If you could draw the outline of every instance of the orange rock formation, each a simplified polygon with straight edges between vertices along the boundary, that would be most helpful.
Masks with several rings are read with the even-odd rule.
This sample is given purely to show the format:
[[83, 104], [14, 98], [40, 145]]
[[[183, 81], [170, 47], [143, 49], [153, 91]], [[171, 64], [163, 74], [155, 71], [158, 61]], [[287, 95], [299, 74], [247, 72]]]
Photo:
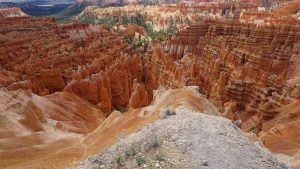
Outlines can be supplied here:
[[[74, 162], [96, 152], [101, 148], [112, 145], [120, 134], [128, 135], [138, 128], [157, 119], [161, 110], [167, 108], [173, 110], [180, 108], [187, 108], [193, 111], [206, 111], [218, 115], [216, 108], [193, 89], [185, 86], [195, 86], [229, 119], [242, 121], [242, 128], [247, 131], [251, 130], [258, 134], [272, 151], [285, 154], [296, 159], [297, 153], [300, 148], [299, 134], [297, 130], [299, 126], [300, 66], [300, 31], [296, 21], [290, 24], [297, 14], [293, 13], [281, 18], [276, 13], [292, 12], [298, 6], [294, 4], [283, 6], [276, 10], [255, 15], [256, 19], [250, 18], [254, 15], [257, 1], [243, 1], [239, 3], [212, 3], [209, 7], [197, 6], [191, 7], [185, 4], [162, 6], [155, 6], [149, 13], [149, 19], [156, 17], [155, 11], [162, 10], [161, 17], [165, 11], [178, 14], [188, 13], [196, 24], [180, 31], [166, 42], [150, 44], [145, 54], [137, 49], [132, 49], [125, 40], [125, 36], [132, 36], [136, 33], [145, 34], [142, 28], [132, 25], [124, 26], [121, 31], [109, 31], [106, 26], [78, 24], [57, 25], [53, 17], [33, 18], [27, 16], [8, 18], [8, 12], [0, 12], [0, 119], [5, 119], [0, 121], [0, 166], [10, 168], [36, 168], [40, 166], [48, 168], [59, 168], [74, 167]], [[207, 18], [202, 23], [203, 16], [190, 14], [190, 10], [201, 10], [210, 9], [218, 14], [230, 10], [236, 16], [229, 20], [211, 20]], [[158, 25], [162, 28], [166, 26], [166, 16], [156, 19]], [[179, 89], [162, 92], [153, 92], [162, 86]], [[128, 14], [143, 9], [140, 5], [133, 9], [128, 9]], [[257, 18], [263, 18], [269, 16], [264, 24], [257, 23]], [[238, 8], [248, 10], [241, 14]], [[299, 163], [295, 162], [294, 166], [299, 167]], [[292, 18], [284, 22], [283, 18]], [[180, 28], [187, 26], [183, 22]], [[109, 8], [108, 12], [115, 11]], [[152, 105], [146, 106], [152, 101]]]
[[[180, 88], [184, 86], [192, 85], [199, 86], [200, 92], [205, 94], [219, 109], [224, 115], [233, 120], [242, 120], [242, 127], [247, 131], [252, 128], [264, 131], [266, 123], [274, 117], [279, 118], [278, 111], [290, 104], [297, 94], [291, 94], [296, 91], [299, 84], [299, 74], [295, 72], [298, 66], [291, 64], [293, 59], [298, 64], [299, 53], [300, 35], [299, 27], [292, 25], [282, 25], [258, 26], [254, 24], [234, 22], [211, 21], [207, 21], [201, 24], [194, 25], [185, 30], [178, 32], [176, 36], [170, 38], [165, 46], [159, 46], [149, 50], [144, 67], [146, 88], [151, 97], [151, 91], [161, 85], [173, 88]], [[286, 144], [280, 144], [285, 147], [293, 146], [287, 141]], [[293, 144], [294, 149], [299, 148], [298, 144]], [[291, 71], [295, 73], [287, 73]]]
[[43, 97], [38, 96], [28, 91], [19, 90], [15, 91], [8, 91], [0, 90], [0, 115], [1, 119], [0, 128], [0, 136], [1, 140], [0, 147], [0, 164], [1, 168], [11, 167], [14, 168], [23, 168], [25, 163], [43, 158], [46, 154], [50, 154], [58, 152], [67, 147], [72, 145], [88, 133], [92, 132], [95, 128], [101, 124], [105, 117], [104, 114], [92, 105], [84, 100], [73, 94], [65, 93], [57, 93]]
[[[14, 19], [14, 21], [4, 18], [1, 24], [6, 25], [5, 29], [1, 29], [3, 36], [1, 39], [0, 60], [0, 65], [3, 69], [0, 73], [0, 85], [10, 90], [23, 89], [30, 90], [39, 95], [45, 95], [64, 90], [75, 93], [93, 103], [98, 105], [108, 116], [112, 108], [123, 109], [127, 108], [131, 94], [134, 90], [133, 81], [141, 82], [142, 75], [141, 70], [141, 57], [128, 47], [127, 43], [124, 41], [124, 37], [136, 32], [141, 33], [145, 33], [139, 27], [129, 26], [124, 31], [129, 33], [110, 32], [103, 26], [95, 26], [84, 24], [71, 24], [58, 26], [53, 18], [37, 18], [23, 17]], [[142, 102], [143, 106], [148, 103]]]
[[19, 8], [13, 7], [15, 8], [1, 8], [0, 11], [0, 18], [12, 18], [19, 17], [23, 17], [27, 16], [26, 14], [22, 12], [20, 8]]

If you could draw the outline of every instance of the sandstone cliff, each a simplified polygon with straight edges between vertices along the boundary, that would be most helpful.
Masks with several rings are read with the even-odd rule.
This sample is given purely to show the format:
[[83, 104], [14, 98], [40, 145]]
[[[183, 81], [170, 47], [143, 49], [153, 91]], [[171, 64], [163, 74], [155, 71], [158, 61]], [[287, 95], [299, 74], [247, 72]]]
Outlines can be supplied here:
[[[128, 34], [115, 32], [111, 32], [104, 26], [96, 26], [84, 24], [68, 24], [58, 26], [55, 22], [54, 18], [36, 18], [25, 17], [21, 18], [15, 18], [13, 23], [10, 19], [3, 19], [4, 29], [1, 29], [3, 36], [0, 41], [1, 45], [0, 50], [0, 64], [2, 69], [0, 73], [0, 86], [5, 87], [9, 90], [25, 89], [39, 95], [45, 95], [64, 90], [78, 95], [94, 104], [98, 104], [102, 111], [109, 115], [113, 109], [126, 110], [128, 106], [131, 93], [137, 90], [141, 93], [141, 88], [134, 89], [133, 82], [136, 78], [137, 83], [141, 83], [141, 56], [130, 48], [124, 39]], [[124, 31], [133, 34], [137, 32], [143, 33], [141, 29], [131, 29], [135, 26], [128, 26]], [[134, 103], [135, 108], [147, 105], [149, 101], [145, 100], [141, 103]]]
[[[298, 11], [297, 1], [282, 5], [270, 11], [257, 11], [258, 1], [243, 0], [238, 2], [201, 3], [197, 4], [181, 3], [176, 5], [146, 6], [133, 5], [129, 7], [97, 9], [89, 8], [85, 11], [102, 15], [108, 14], [115, 18], [125, 15], [147, 10], [147, 19], [154, 21], [158, 29], [163, 29], [172, 22], [167, 18], [173, 15], [180, 31], [165, 42], [157, 40], [142, 48], [134, 48], [130, 43], [130, 38], [140, 35], [147, 36], [141, 26], [118, 24], [114, 26], [75, 23], [58, 25], [53, 17], [33, 18], [27, 16], [10, 18], [0, 16], [0, 117], [5, 120], [0, 120], [0, 160], [0, 165], [9, 168], [60, 168], [75, 167], [76, 162], [96, 153], [102, 148], [112, 146], [115, 142], [160, 118], [162, 112], [164, 118], [184, 110], [191, 112], [202, 112], [227, 117], [244, 130], [260, 137], [267, 147], [292, 161], [293, 167], [298, 167], [297, 154], [300, 146], [297, 131], [299, 127], [298, 114], [300, 90], [299, 65], [300, 43]], [[184, 22], [187, 17], [193, 24], [184, 29], [188, 24]], [[211, 117], [217, 121], [219, 118]]]
[[[299, 41], [299, 31], [297, 27], [284, 25], [280, 26], [273, 26], [257, 27], [251, 24], [216, 22], [205, 22], [203, 24], [192, 26], [186, 30], [179, 32], [176, 36], [171, 38], [163, 48], [159, 47], [149, 51], [145, 66], [146, 86], [149, 93], [160, 85], [168, 86], [171, 88], [177, 88], [188, 85], [195, 85], [199, 86], [201, 92], [205, 94], [228, 116], [232, 117], [232, 120], [242, 119], [244, 121], [252, 120], [260, 128], [261, 123], [265, 120], [274, 116], [274, 110], [290, 102], [290, 92], [295, 87], [292, 85], [288, 85], [286, 73], [290, 66], [289, 62], [292, 56], [297, 53], [297, 45]], [[226, 111], [229, 105], [236, 105], [239, 113]]]
[[[274, 117], [279, 118], [278, 109], [285, 110], [284, 107], [292, 103], [294, 99], [298, 99], [299, 74], [295, 72], [299, 69], [295, 64], [298, 63], [299, 53], [299, 30], [297, 26], [289, 25], [277, 25], [257, 27], [255, 24], [249, 24], [208, 21], [201, 24], [194, 25], [185, 30], [178, 32], [177, 35], [169, 39], [166, 45], [152, 48], [148, 53], [145, 64], [145, 85], [150, 97], [152, 90], [162, 85], [172, 88], [181, 88], [182, 86], [193, 85], [199, 86], [199, 91], [204, 94], [217, 106], [224, 116], [234, 121], [238, 120], [242, 120], [242, 128], [247, 131], [252, 131], [256, 132], [270, 130], [265, 128], [266, 125], [275, 125], [274, 120], [269, 121]], [[297, 150], [300, 146], [287, 141], [281, 144], [282, 150], [291, 146], [293, 150]], [[270, 147], [273, 151], [281, 153], [287, 153], [291, 156], [295, 155], [286, 151], [278, 151], [275, 145], [269, 141], [266, 145]], [[263, 137], [270, 138], [267, 135], [263, 134]]]

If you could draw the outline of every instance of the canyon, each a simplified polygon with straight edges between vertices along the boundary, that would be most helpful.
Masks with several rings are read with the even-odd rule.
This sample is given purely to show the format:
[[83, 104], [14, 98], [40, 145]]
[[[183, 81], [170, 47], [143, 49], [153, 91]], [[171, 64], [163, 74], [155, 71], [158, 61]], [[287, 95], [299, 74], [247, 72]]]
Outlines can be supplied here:
[[[94, 24], [74, 22], [59, 25], [54, 17], [32, 17], [24, 13], [18, 8], [0, 8], [0, 152], [0, 168], [76, 168], [79, 161], [86, 161], [81, 166], [95, 165], [90, 160], [100, 161], [99, 157], [89, 157], [101, 153], [108, 148], [136, 135], [149, 132], [143, 127], [155, 124], [165, 123], [165, 113], [177, 123], [182, 119], [191, 120], [195, 116], [200, 122], [202, 118], [209, 129], [215, 127], [221, 133], [233, 130], [233, 137], [247, 139], [247, 150], [262, 153], [265, 158], [269, 158], [279, 165], [278, 158], [294, 168], [300, 168], [299, 152], [300, 148], [299, 132], [300, 124], [300, 33], [299, 0], [292, 1], [278, 1], [269, 10], [270, 3], [254, 1], [226, 2], [187, 2], [147, 6], [132, 4], [121, 7], [110, 7], [104, 8], [88, 7], [76, 17], [93, 16], [100, 20], [108, 16], [117, 20], [127, 15], [132, 16], [139, 13], [146, 23], [152, 22], [154, 32], [167, 30], [171, 22], [178, 30], [170, 34], [164, 39], [150, 37], [149, 31], [142, 25], [132, 23]], [[267, 157], [264, 153], [264, 147], [268, 148], [273, 154]], [[261, 149], [253, 148], [251, 141], [261, 144]], [[223, 131], [219, 124], [228, 119]], [[185, 127], [182, 123], [174, 126]], [[184, 112], [191, 117], [184, 117]], [[112, 156], [111, 161], [118, 157]], [[244, 154], [241, 150], [237, 153]]]
[[[207, 96], [222, 113], [226, 117], [234, 121], [241, 120], [243, 129], [247, 131], [253, 131], [259, 134], [266, 145], [276, 149], [276, 152], [281, 153], [289, 152], [288, 155], [296, 155], [298, 144], [281, 135], [293, 135], [291, 131], [298, 128], [297, 122], [299, 103], [298, 89], [299, 83], [299, 74], [296, 72], [297, 66], [290, 67], [292, 63], [297, 64], [299, 55], [299, 29], [290, 25], [286, 26], [272, 27], [266, 26], [262, 28], [240, 23], [209, 22], [199, 25], [190, 27], [185, 31], [179, 32], [176, 36], [171, 38], [164, 47], [154, 49], [150, 51], [145, 64], [146, 70], [146, 87], [149, 93], [160, 84], [172, 88], [180, 88], [183, 86], [199, 86], [199, 91]], [[285, 139], [277, 142], [267, 137], [276, 137], [277, 134], [282, 136]], [[283, 107], [292, 107], [286, 112]], [[292, 143], [295, 147], [286, 148]], [[296, 150], [293, 154], [290, 149]], [[273, 44], [279, 42], [281, 45]], [[278, 131], [276, 135], [273, 131]], [[283, 35], [279, 32], [284, 31]], [[292, 46], [296, 48], [288, 48]], [[285, 48], [283, 44], [287, 45]], [[290, 41], [293, 45], [289, 44]]]
[[[86, 21], [90, 23], [96, 23], [105, 19], [109, 19], [114, 22], [120, 24], [125, 24], [128, 22], [133, 22], [141, 26], [145, 26], [142, 24], [147, 24], [151, 25], [153, 30], [158, 31], [166, 29], [171, 25], [175, 25], [179, 29], [183, 29], [191, 24], [200, 22], [204, 20], [211, 19], [221, 19], [222, 17], [231, 18], [238, 18], [240, 13], [239, 11], [244, 10], [248, 12], [257, 11], [258, 4], [252, 2], [246, 3], [218, 2], [214, 2], [206, 3], [193, 4], [186, 2], [175, 4], [164, 4], [147, 6], [138, 4], [132, 4], [124, 6], [101, 8], [103, 7], [93, 6], [87, 7], [83, 12], [78, 15], [76, 20]], [[135, 20], [136, 17], [141, 20]]]

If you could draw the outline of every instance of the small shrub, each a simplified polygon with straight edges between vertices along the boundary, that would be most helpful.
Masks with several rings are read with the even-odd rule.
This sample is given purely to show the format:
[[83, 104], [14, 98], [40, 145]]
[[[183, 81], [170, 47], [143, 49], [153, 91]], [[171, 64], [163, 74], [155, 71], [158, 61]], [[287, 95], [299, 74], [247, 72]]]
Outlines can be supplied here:
[[129, 150], [126, 150], [125, 153], [125, 157], [128, 158], [132, 155], [131, 154]]
[[253, 126], [247, 131], [252, 132], [253, 132], [257, 129], [255, 128], [257, 127]]
[[133, 146], [131, 148], [131, 155], [134, 156], [136, 155], [136, 152]]
[[141, 156], [137, 156], [136, 159], [136, 163], [137, 161], [138, 166], [141, 166], [146, 163], [145, 158]]
[[161, 155], [156, 155], [155, 158], [155, 160], [161, 162], [161, 161], [165, 161], [165, 158]]
[[155, 135], [151, 143], [150, 148], [158, 148], [160, 145], [159, 140], [158, 140], [156, 135]]
[[123, 166], [124, 164], [124, 159], [120, 156], [119, 155], [116, 159], [116, 162], [118, 166]]
[[131, 146], [131, 152], [132, 156], [135, 156], [136, 155], [136, 151], [134, 147], [135, 146]]
[[280, 164], [278, 167], [278, 169], [290, 169], [292, 168], [287, 165], [288, 164], [281, 163]]
[[128, 148], [125, 152], [125, 157], [128, 158], [132, 156], [135, 156], [136, 154], [136, 152], [134, 146], [131, 146], [129, 150]]
[[122, 113], [124, 113], [128, 111], [128, 108], [126, 107], [118, 107], [120, 108], [116, 108], [116, 110]]

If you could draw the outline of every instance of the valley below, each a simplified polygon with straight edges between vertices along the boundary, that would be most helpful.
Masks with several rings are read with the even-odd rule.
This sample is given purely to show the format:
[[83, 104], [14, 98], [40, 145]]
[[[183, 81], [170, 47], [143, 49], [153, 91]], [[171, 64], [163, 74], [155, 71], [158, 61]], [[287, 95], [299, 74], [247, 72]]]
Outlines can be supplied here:
[[0, 8], [0, 168], [19, 168], [26, 169], [48, 168], [188, 168], [271, 168], [300, 168], [300, 36], [300, 1], [268, 1], [244, 0], [231, 2], [223, 1], [201, 2], [203, 1], [154, 1], [93, 1], [75, 2], [80, 8], [63, 7], [59, 16], [50, 16], [34, 17], [19, 6]]

